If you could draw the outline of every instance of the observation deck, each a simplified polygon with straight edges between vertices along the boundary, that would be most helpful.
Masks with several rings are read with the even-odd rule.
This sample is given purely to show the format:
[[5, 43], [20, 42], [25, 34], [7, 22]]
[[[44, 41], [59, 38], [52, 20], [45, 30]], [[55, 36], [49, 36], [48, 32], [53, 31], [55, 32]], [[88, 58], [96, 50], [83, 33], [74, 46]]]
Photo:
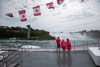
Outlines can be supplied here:
[[[62, 48], [60, 53], [56, 51], [56, 48], [28, 48], [28, 45], [27, 48], [20, 48], [8, 47], [2, 46], [2, 48], [0, 48], [1, 50], [8, 51], [8, 52], [10, 51], [14, 51], [14, 52], [17, 56], [17, 52], [19, 56], [18, 58], [19, 60], [13, 63], [6, 67], [10, 67], [16, 65], [14, 64], [18, 64], [18, 66], [16, 67], [52, 67], [50, 66], [54, 67], [100, 67], [100, 66], [97, 66], [93, 59], [89, 53], [89, 47], [98, 47], [98, 45], [93, 44], [95, 45], [84, 45], [76, 46], [72, 46], [72, 51], [71, 49], [70, 55], [66, 49], [65, 54], [63, 54]], [[10, 52], [10, 53], [10, 57], [14, 55], [11, 54], [13, 52]], [[2, 63], [1, 61], [0, 63]]]

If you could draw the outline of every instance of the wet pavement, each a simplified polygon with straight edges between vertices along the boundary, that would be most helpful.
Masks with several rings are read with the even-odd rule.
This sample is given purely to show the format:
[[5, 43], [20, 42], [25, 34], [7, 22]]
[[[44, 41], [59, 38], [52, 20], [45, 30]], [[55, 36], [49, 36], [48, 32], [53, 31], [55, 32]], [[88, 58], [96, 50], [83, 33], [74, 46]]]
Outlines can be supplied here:
[[23, 59], [22, 63], [17, 67], [97, 67], [94, 63], [87, 50], [82, 50], [78, 51], [71, 51], [69, 55], [67, 52], [67, 50], [65, 54], [62, 53], [64, 52], [58, 53], [55, 51], [34, 51], [30, 52], [28, 51], [23, 53]]

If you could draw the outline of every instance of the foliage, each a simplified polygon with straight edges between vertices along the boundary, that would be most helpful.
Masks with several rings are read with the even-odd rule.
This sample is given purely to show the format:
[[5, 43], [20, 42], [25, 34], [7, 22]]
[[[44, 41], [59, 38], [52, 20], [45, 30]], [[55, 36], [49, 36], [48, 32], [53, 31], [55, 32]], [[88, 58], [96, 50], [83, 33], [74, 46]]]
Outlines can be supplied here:
[[5, 39], [9, 38], [7, 39], [11, 38], [16, 37], [14, 38], [19, 38], [24, 40], [28, 39], [29, 40], [48, 40], [55, 39], [55, 38], [49, 35], [49, 32], [42, 30], [36, 29], [36, 30], [31, 28], [31, 34], [30, 32], [31, 37], [29, 38], [27, 38], [27, 29], [25, 28], [17, 27], [13, 27], [9, 28], [11, 27], [6, 27], [6, 28], [2, 26], [2, 28], [0, 28], [0, 39], [4, 39], [7, 38]]

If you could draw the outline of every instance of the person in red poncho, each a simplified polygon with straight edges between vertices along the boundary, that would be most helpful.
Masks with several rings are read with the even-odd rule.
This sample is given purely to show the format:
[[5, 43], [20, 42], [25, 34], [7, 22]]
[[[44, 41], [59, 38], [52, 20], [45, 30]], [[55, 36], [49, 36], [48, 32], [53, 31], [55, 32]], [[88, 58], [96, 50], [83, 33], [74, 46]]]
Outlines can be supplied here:
[[67, 49], [65, 43], [64, 39], [63, 41], [62, 39], [61, 46], [63, 50], [63, 55], [65, 53], [65, 49]]
[[69, 39], [68, 38], [65, 44], [67, 45], [68, 53], [70, 53], [71, 47], [71, 43]]
[[60, 38], [59, 36], [56, 40], [57, 48], [57, 52], [59, 47], [59, 51], [60, 53], [60, 49], [61, 45], [60, 44], [61, 40], [58, 38]]

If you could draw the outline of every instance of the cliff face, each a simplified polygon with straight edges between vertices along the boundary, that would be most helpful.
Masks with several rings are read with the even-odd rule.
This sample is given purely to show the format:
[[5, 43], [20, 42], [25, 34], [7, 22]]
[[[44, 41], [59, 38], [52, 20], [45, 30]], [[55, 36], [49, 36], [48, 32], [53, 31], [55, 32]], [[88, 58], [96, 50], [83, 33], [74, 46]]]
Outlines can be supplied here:
[[[5, 26], [7, 27], [3, 26], [0, 26], [0, 39], [4, 39], [13, 38], [13, 37], [23, 39], [27, 39], [27, 33], [27, 29], [26, 28], [16, 27], [9, 27]], [[55, 38], [49, 35], [49, 32], [42, 30], [40, 30], [36, 29], [36, 30], [31, 28], [31, 34], [30, 32], [31, 37], [29, 38], [28, 39], [33, 40], [51, 40], [55, 39]]]
[[89, 38], [94, 39], [100, 39], [100, 30], [93, 30], [87, 31], [86, 30], [78, 32], [81, 33], [83, 35], [85, 33], [87, 34], [85, 35]]
[[89, 38], [96, 39], [100, 39], [100, 33], [96, 32], [90, 32], [86, 33], [86, 36]]

